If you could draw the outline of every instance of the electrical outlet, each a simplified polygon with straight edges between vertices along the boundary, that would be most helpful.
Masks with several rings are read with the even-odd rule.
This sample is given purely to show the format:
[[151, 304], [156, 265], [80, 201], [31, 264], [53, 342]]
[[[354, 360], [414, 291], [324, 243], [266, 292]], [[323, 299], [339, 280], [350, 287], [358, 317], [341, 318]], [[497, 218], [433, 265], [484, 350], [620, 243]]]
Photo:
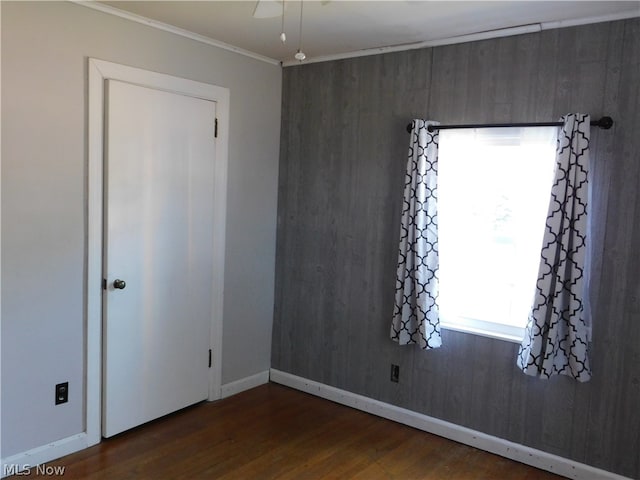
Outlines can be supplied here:
[[55, 405], [57, 405], [68, 402], [68, 382], [64, 382], [56, 385], [55, 388]]
[[391, 382], [399, 383], [399, 365], [391, 364], [391, 373], [390, 378]]

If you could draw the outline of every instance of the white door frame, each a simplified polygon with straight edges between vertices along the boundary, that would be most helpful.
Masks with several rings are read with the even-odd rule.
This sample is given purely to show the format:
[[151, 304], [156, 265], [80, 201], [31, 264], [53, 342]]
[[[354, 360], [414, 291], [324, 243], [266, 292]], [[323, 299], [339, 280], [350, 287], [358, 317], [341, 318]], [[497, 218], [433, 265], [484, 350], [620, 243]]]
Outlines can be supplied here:
[[227, 183], [229, 106], [230, 95], [229, 89], [199, 82], [95, 59], [88, 58], [89, 80], [88, 103], [88, 155], [87, 188], [88, 201], [87, 222], [86, 313], [86, 430], [88, 447], [101, 442], [102, 354], [102, 286], [103, 232], [104, 118], [105, 80], [111, 79], [204, 99], [216, 101], [216, 114], [218, 121], [218, 134], [216, 144], [216, 163], [214, 169], [214, 201], [212, 208], [214, 227], [213, 250], [214, 264], [213, 279], [214, 289], [212, 293], [213, 311], [211, 330], [212, 366], [209, 379], [209, 400], [221, 399], [221, 376], [224, 274]]

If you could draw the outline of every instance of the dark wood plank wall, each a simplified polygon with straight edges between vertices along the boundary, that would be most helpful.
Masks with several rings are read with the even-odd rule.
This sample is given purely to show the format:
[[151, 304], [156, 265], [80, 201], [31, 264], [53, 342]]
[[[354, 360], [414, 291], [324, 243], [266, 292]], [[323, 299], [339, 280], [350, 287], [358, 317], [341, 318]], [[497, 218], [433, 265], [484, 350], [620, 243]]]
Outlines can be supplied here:
[[[477, 42], [285, 68], [284, 75], [275, 308], [272, 363], [275, 368], [419, 412], [633, 478], [640, 477], [640, 167], [640, 18]], [[591, 293], [594, 332], [592, 381], [582, 385], [564, 377], [543, 381], [524, 376], [515, 366], [517, 344], [444, 330], [442, 349], [424, 352], [413, 346], [399, 347], [389, 339], [404, 169], [408, 140], [405, 125], [413, 118], [433, 118], [445, 123], [554, 120], [566, 112], [589, 112], [595, 117], [610, 114], [616, 123], [611, 131], [592, 130], [592, 171], [593, 273]], [[400, 383], [389, 382], [390, 363], [400, 364]]]

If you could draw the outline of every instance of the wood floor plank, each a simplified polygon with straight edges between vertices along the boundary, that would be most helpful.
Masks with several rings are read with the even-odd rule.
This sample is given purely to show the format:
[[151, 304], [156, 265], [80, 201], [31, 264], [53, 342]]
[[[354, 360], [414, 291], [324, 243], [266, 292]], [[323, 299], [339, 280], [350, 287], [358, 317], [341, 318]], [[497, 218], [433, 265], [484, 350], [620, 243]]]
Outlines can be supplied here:
[[98, 445], [48, 464], [65, 467], [64, 478], [99, 480], [107, 479], [130, 480], [162, 479], [269, 480], [331, 480], [346, 479], [379, 480], [467, 480], [555, 480], [561, 477], [375, 416], [275, 384], [268, 384], [214, 403], [202, 403], [103, 441]]

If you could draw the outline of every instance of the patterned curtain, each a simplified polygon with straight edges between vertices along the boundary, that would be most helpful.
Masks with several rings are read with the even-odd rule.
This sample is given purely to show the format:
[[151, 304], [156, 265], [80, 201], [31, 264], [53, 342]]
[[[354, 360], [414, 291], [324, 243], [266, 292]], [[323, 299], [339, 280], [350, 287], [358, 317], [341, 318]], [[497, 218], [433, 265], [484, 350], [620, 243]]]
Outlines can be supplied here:
[[590, 119], [586, 114], [570, 114], [563, 117], [564, 124], [559, 134], [557, 143], [555, 176], [544, 236], [536, 290], [523, 342], [519, 350], [517, 364], [526, 374], [546, 378], [557, 374], [570, 376], [582, 382], [589, 380], [591, 376], [588, 355], [588, 348], [590, 333], [586, 316], [587, 286], [585, 265], [587, 244], [587, 213]]
[[422, 349], [436, 348], [441, 346], [441, 339], [437, 300], [438, 294], [438, 267], [437, 216], [436, 212], [437, 190], [438, 131], [428, 132], [428, 126], [439, 123], [414, 119], [408, 155], [399, 248], [394, 312], [391, 329], [391, 339], [402, 345], [418, 343]]

